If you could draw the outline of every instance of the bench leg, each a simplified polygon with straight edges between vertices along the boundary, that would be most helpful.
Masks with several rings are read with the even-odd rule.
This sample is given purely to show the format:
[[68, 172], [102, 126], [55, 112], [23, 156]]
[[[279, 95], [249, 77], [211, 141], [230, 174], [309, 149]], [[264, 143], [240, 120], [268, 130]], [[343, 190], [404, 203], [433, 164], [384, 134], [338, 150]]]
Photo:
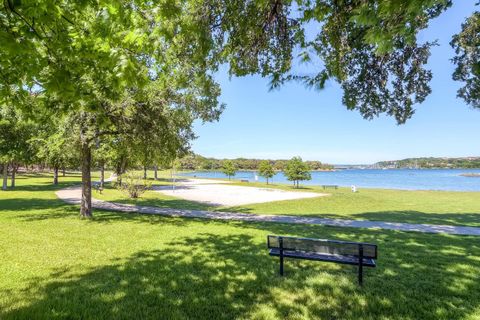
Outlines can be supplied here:
[[284, 274], [284, 258], [282, 254], [280, 256], [280, 275], [283, 276]]
[[284, 272], [284, 260], [283, 243], [283, 238], [279, 238], [279, 242], [280, 256], [280, 275], [283, 276]]
[[361, 244], [359, 247], [359, 258], [358, 273], [358, 277], [359, 285], [362, 286], [363, 284], [363, 247]]

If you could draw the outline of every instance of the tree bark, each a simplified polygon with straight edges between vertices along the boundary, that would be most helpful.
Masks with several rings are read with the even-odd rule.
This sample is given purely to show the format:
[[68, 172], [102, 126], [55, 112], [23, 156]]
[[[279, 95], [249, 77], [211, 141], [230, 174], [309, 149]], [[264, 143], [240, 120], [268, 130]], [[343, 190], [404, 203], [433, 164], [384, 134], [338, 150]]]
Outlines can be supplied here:
[[102, 163], [100, 168], [100, 172], [101, 176], [100, 177], [100, 188], [104, 189], [105, 173], [105, 167], [103, 163]]
[[92, 199], [91, 176], [91, 149], [88, 141], [81, 141], [81, 160], [82, 182], [82, 192], [80, 214], [81, 217], [90, 218], [92, 217]]
[[62, 169], [62, 176], [65, 177], [66, 175], [66, 170], [64, 166]]
[[147, 177], [147, 168], [145, 165], [143, 169], [144, 173], [144, 178], [146, 181]]
[[58, 172], [59, 170], [57, 166], [54, 166], [54, 170], [53, 183], [54, 185], [58, 185]]
[[157, 180], [158, 180], [158, 167], [156, 164], [154, 167], [154, 179]]
[[2, 190], [6, 190], [7, 189], [8, 177], [8, 163], [4, 163], [3, 168], [3, 179]]
[[11, 183], [11, 188], [14, 188], [15, 186], [15, 182], [17, 167], [15, 164], [12, 164], [12, 168]]

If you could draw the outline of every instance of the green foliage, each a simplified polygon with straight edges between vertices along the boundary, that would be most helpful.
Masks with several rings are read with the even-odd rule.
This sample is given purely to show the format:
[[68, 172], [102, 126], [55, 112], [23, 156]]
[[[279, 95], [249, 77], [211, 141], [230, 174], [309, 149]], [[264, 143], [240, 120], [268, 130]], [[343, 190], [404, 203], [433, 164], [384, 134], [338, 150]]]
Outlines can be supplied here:
[[426, 157], [422, 158], [409, 158], [400, 160], [392, 161], [384, 161], [376, 163], [375, 166], [380, 167], [409, 168], [423, 168], [427, 169], [438, 168], [480, 168], [480, 157], [451, 158], [445, 158]]
[[31, 141], [37, 132], [37, 128], [36, 124], [27, 118], [18, 110], [4, 105], [0, 107], [0, 162], [18, 165], [23, 164], [30, 164], [34, 161], [35, 151], [35, 146]]
[[39, 161], [54, 169], [65, 168], [78, 168], [79, 164], [78, 135], [78, 131], [74, 129], [76, 126], [72, 124], [73, 120], [68, 117], [57, 116], [46, 119], [42, 119], [38, 133], [32, 140], [36, 147], [37, 152], [36, 156]]
[[460, 33], [454, 36], [451, 45], [455, 50], [456, 55], [452, 60], [456, 67], [453, 76], [454, 80], [462, 82], [463, 86], [458, 91], [457, 96], [464, 100], [474, 108], [480, 108], [480, 12], [475, 12], [472, 16], [467, 19], [465, 23], [462, 24], [462, 28]]
[[222, 168], [222, 172], [229, 177], [229, 179], [233, 176], [234, 176], [237, 170], [237, 169], [233, 161], [229, 160], [224, 160], [223, 163]]
[[431, 19], [437, 16], [451, 5], [451, 1], [445, 0], [423, 1], [412, 0], [402, 1], [355, 1], [347, 3], [332, 0], [316, 2], [304, 1], [301, 6], [304, 21], [313, 21], [320, 24], [320, 30], [313, 40], [301, 43], [304, 53], [313, 52], [323, 63], [323, 67], [312, 75], [293, 74], [286, 78], [301, 80], [307, 85], [319, 89], [323, 89], [327, 80], [332, 79], [339, 82], [344, 92], [343, 103], [351, 110], [358, 110], [364, 118], [369, 119], [384, 113], [394, 117], [399, 124], [403, 123], [414, 114], [413, 104], [422, 103], [431, 91], [429, 85], [432, 75], [430, 71], [425, 69], [433, 43], [418, 44], [416, 38], [417, 33], [426, 27]]
[[288, 180], [293, 182], [295, 187], [298, 188], [299, 186], [299, 181], [311, 180], [311, 175], [310, 170], [311, 170], [307, 163], [303, 162], [300, 157], [293, 157], [287, 164], [285, 168], [284, 173]]
[[122, 182], [118, 183], [117, 187], [122, 191], [126, 193], [131, 198], [135, 199], [140, 197], [144, 193], [151, 188], [151, 182], [146, 180], [140, 175], [134, 172], [127, 172], [123, 177]]
[[258, 170], [259, 175], [265, 178], [266, 178], [267, 185], [269, 180], [269, 179], [273, 177], [275, 174], [274, 168], [273, 167], [269, 160], [265, 160], [259, 163]]
[[[217, 170], [221, 168], [224, 160], [212, 158], [206, 158], [200, 155], [194, 154], [188, 154], [180, 159], [180, 167], [184, 170]], [[237, 158], [231, 160], [235, 165], [238, 170], [257, 170], [259, 166], [264, 160], [258, 159]], [[329, 170], [333, 169], [333, 165], [325, 164], [319, 161], [306, 161], [312, 170]], [[289, 160], [266, 160], [271, 163], [275, 170], [283, 170]]]

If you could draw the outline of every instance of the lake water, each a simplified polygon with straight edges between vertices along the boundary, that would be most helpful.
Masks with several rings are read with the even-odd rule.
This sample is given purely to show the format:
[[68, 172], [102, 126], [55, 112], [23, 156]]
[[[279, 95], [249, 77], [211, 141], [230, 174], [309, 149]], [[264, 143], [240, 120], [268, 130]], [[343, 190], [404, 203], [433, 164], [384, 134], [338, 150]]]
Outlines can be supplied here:
[[[366, 169], [351, 169], [328, 172], [322, 172], [316, 171], [312, 172], [312, 180], [300, 182], [304, 185], [327, 185], [329, 184], [349, 187], [353, 184], [359, 188], [380, 188], [395, 189], [418, 190], [439, 190], [462, 191], [480, 191], [480, 177], [465, 177], [460, 175], [467, 173], [475, 173], [480, 174], [480, 169], [396, 169], [388, 170]], [[221, 172], [213, 171], [197, 171], [195, 172], [183, 173], [180, 175], [189, 176], [194, 176], [204, 178], [229, 178]], [[245, 179], [251, 181], [255, 181], [256, 172], [248, 171], [238, 171], [233, 178], [238, 180]], [[279, 172], [273, 178], [273, 183], [292, 183], [286, 179], [283, 173]], [[259, 181], [265, 181], [263, 177], [258, 177]]]

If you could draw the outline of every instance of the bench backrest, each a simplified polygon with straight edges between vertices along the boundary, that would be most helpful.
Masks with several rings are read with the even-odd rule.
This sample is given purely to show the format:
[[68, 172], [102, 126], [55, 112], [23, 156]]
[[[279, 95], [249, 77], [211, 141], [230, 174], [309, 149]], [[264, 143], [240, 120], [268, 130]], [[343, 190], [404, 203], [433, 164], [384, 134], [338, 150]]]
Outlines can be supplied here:
[[377, 247], [375, 244], [355, 242], [321, 239], [301, 238], [284, 236], [267, 235], [267, 244], [269, 249], [275, 248], [276, 249], [280, 249], [280, 239], [282, 239], [283, 248], [284, 250], [308, 252], [342, 255], [354, 256], [358, 257], [360, 253], [360, 247], [363, 247], [363, 257], [366, 258], [377, 259]]

